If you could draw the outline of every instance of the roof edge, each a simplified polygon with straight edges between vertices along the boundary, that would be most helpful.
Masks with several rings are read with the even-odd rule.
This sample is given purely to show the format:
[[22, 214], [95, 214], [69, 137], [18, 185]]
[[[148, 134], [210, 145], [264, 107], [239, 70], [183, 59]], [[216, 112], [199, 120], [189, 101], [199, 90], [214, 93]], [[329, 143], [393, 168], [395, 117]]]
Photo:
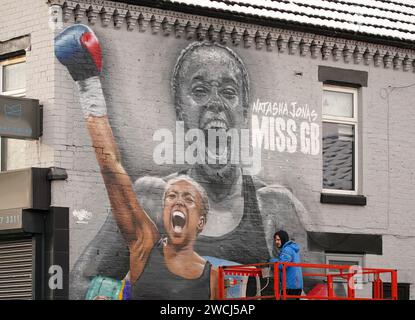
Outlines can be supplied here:
[[266, 19], [259, 17], [242, 14], [238, 14], [215, 9], [206, 8], [199, 6], [187, 5], [163, 1], [157, 0], [114, 0], [112, 1], [149, 7], [153, 8], [204, 16], [208, 17], [228, 20], [232, 20], [237, 22], [253, 24], [269, 27], [287, 29], [292, 31], [310, 33], [331, 37], [343, 38], [349, 40], [353, 40], [377, 44], [397, 47], [407, 49], [415, 50], [415, 41], [406, 40], [383, 36], [378, 36], [370, 34], [358, 33], [352, 31], [342, 30], [318, 26], [296, 22], [285, 21], [273, 19]]

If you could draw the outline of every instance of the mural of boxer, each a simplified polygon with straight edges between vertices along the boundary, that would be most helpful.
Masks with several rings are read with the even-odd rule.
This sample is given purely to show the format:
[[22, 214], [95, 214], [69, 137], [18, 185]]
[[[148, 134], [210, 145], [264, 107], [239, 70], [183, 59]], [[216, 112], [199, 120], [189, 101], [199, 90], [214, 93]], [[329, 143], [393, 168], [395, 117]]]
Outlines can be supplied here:
[[[274, 230], [284, 229], [295, 236], [296, 242], [306, 247], [306, 233], [299, 217], [304, 208], [288, 189], [278, 185], [266, 185], [257, 178], [245, 172], [243, 166], [230, 162], [229, 139], [225, 138], [226, 144], [224, 149], [209, 145], [204, 148], [206, 163], [196, 163], [189, 169], [161, 178], [156, 174], [140, 178], [133, 184], [121, 164], [121, 158], [108, 120], [106, 105], [99, 77], [102, 65], [98, 40], [90, 28], [78, 24], [65, 29], [55, 38], [55, 52], [59, 61], [65, 65], [78, 86], [81, 106], [95, 149], [97, 158], [112, 207], [112, 213], [96, 236], [81, 255], [71, 272], [70, 298], [83, 299], [94, 276], [102, 275], [117, 279], [130, 279], [134, 288], [140, 288], [140, 279], [149, 264], [165, 264], [162, 273], [185, 267], [193, 272], [178, 275], [187, 280], [206, 277], [206, 260], [215, 265], [229, 263], [254, 263], [266, 261], [272, 254]], [[250, 92], [248, 72], [243, 62], [231, 49], [215, 43], [195, 42], [184, 49], [178, 59], [172, 75], [172, 88], [177, 120], [182, 122], [186, 131], [197, 129], [208, 134], [209, 129], [227, 133], [233, 129], [248, 129], [248, 115]], [[166, 209], [173, 178], [177, 194], [182, 194], [181, 188], [189, 188], [193, 191], [192, 198], [202, 198], [205, 192], [210, 206], [208, 217], [200, 213], [190, 238], [186, 240], [192, 254], [170, 265], [165, 244], [171, 244], [187, 230], [191, 220], [189, 212]], [[152, 294], [142, 296], [135, 294], [135, 298], [158, 298], [187, 299], [187, 295], [175, 294], [183, 291], [180, 284], [167, 284], [171, 279], [160, 277], [158, 282], [163, 282], [170, 292], [163, 295]], [[164, 249], [157, 259], [153, 259], [154, 248], [160, 246]], [[199, 285], [191, 284], [192, 290], [183, 290], [198, 293]], [[159, 243], [166, 233], [167, 241]], [[202, 281], [200, 287], [206, 288], [206, 282]], [[157, 273], [152, 275], [149, 279], [156, 277]]]
[[[56, 56], [68, 69], [79, 88], [82, 109], [105, 183], [113, 211], [113, 215], [129, 249], [130, 263], [129, 271], [124, 278], [133, 285], [133, 298], [144, 299], [200, 299], [215, 298], [217, 278], [215, 269], [211, 269], [210, 264], [193, 250], [197, 234], [202, 230], [205, 225], [209, 208], [208, 198], [204, 189], [191, 179], [183, 176], [169, 181], [165, 189], [163, 200], [163, 222], [167, 237], [162, 240], [154, 223], [142, 208], [137, 200], [130, 180], [121, 164], [119, 152], [113, 136], [107, 115], [106, 105], [97, 75], [101, 68], [101, 50], [95, 34], [87, 26], [75, 25], [64, 30], [56, 39]], [[164, 287], [157, 286], [157, 290], [153, 290], [155, 280], [162, 278], [160, 282]], [[106, 297], [98, 295], [94, 299], [102, 299]]]
[[[245, 173], [242, 166], [230, 163], [231, 152], [227, 153], [227, 162], [223, 164], [208, 160], [222, 157], [219, 148], [206, 147], [206, 162], [201, 164], [197, 163], [188, 170], [176, 173], [165, 178], [145, 177], [136, 180], [135, 186], [139, 199], [149, 199], [168, 179], [184, 174], [189, 176], [202, 185], [208, 194], [210, 202], [209, 220], [196, 243], [197, 251], [205, 256], [213, 256], [220, 259], [242, 263], [255, 263], [265, 261], [272, 252], [272, 235], [278, 227], [290, 229], [296, 234], [298, 240], [305, 244], [305, 233], [296, 212], [305, 209], [286, 188], [277, 185], [267, 186], [257, 178]], [[250, 91], [248, 73], [242, 60], [230, 49], [215, 43], [196, 42], [184, 49], [175, 66], [172, 79], [172, 90], [175, 103], [177, 120], [183, 121], [185, 130], [197, 128], [206, 131], [213, 129], [224, 130], [248, 128], [249, 93]], [[159, 221], [161, 217], [153, 216], [154, 221]], [[160, 212], [155, 209], [149, 212]], [[231, 146], [226, 146], [229, 151]]]

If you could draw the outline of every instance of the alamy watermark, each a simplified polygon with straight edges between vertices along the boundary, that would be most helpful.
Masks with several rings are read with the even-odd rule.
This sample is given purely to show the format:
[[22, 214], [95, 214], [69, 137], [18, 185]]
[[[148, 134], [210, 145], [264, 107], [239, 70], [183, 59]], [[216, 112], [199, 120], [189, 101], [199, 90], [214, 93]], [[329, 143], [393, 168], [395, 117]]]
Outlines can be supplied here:
[[351, 265], [349, 269], [349, 273], [353, 275], [348, 279], [348, 287], [355, 290], [362, 290], [363, 288], [363, 284], [364, 280], [363, 275], [363, 268], [357, 265]]
[[170, 164], [187, 164], [228, 165], [226, 164], [238, 165], [254, 175], [259, 173], [261, 169], [261, 147], [251, 147], [251, 139], [252, 137], [250, 129], [213, 129], [203, 130], [196, 128], [189, 129], [185, 132], [183, 121], [176, 121], [176, 133], [168, 129], [162, 129], [156, 130], [153, 136], [153, 141], [161, 142], [155, 146], [153, 153], [153, 159], [155, 163], [159, 165]]
[[49, 268], [48, 272], [50, 275], [48, 283], [48, 285], [51, 290], [62, 289], [63, 289], [63, 271], [61, 266], [57, 265], [51, 265]]

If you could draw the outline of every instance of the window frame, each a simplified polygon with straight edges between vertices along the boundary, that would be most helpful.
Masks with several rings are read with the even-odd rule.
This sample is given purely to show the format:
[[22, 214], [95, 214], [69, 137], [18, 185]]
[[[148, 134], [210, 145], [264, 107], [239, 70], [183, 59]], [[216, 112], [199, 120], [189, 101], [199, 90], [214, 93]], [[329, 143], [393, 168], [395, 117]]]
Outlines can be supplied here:
[[[352, 125], [354, 129], [354, 143], [353, 170], [353, 190], [331, 189], [327, 189], [322, 186], [322, 193], [331, 194], [358, 195], [359, 189], [359, 159], [359, 124], [358, 103], [359, 89], [357, 88], [337, 85], [323, 84], [322, 91], [322, 103], [323, 103], [324, 91], [328, 91], [344, 93], [351, 93], [353, 96], [353, 117], [344, 117], [329, 115], [325, 115], [323, 111], [323, 104], [322, 106], [322, 130], [325, 123], [334, 123], [339, 124]], [[324, 160], [322, 150], [322, 158], [324, 162]]]
[[[3, 67], [6, 66], [21, 63], [26, 63], [26, 55], [20, 55], [18, 56], [6, 59], [0, 60], [0, 94], [3, 95], [18, 97], [24, 97], [26, 94], [26, 83], [24, 88], [15, 90], [3, 91]], [[7, 158], [7, 138], [2, 138], [0, 135], [0, 171], [7, 171], [7, 161], [4, 160]]]
[[[326, 251], [325, 256], [325, 264], [331, 265], [330, 261], [354, 261], [359, 262], [355, 265], [357, 265], [361, 268], [365, 268], [366, 261], [365, 256], [365, 254], [358, 254], [336, 253], [327, 253]], [[367, 274], [363, 274], [361, 283], [367, 283], [368, 281], [368, 276]], [[334, 282], [342, 283], [343, 282], [347, 282], [347, 280], [338, 278], [334, 278]], [[331, 271], [330, 269], [326, 269], [326, 274], [329, 274], [336, 273], [336, 271]]]
[[5, 95], [13, 96], [17, 97], [21, 97], [25, 96], [26, 92], [26, 85], [24, 88], [20, 89], [5, 91], [3, 91], [3, 68], [10, 65], [22, 63], [26, 63], [26, 57], [24, 56], [18, 56], [20, 57], [16, 57], [3, 60], [0, 60], [0, 94]]

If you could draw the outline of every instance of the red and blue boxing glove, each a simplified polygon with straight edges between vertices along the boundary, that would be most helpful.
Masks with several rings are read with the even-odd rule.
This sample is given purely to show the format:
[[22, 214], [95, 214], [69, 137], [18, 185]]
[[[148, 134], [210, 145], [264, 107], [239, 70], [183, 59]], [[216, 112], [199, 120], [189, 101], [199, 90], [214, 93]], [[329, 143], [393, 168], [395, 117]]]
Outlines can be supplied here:
[[58, 34], [55, 39], [55, 54], [57, 58], [68, 70], [78, 87], [79, 91], [79, 101], [84, 117], [87, 118], [91, 116], [96, 117], [101, 117], [107, 115], [107, 108], [99, 77], [102, 67], [102, 54], [98, 39], [92, 30], [86, 26], [81, 24], [77, 24], [68, 27]]
[[66, 66], [73, 79], [76, 81], [81, 81], [100, 74], [102, 67], [102, 54], [100, 45], [98, 40], [91, 28], [81, 24], [76, 24], [66, 28], [55, 37], [55, 54], [57, 58], [62, 64]]

